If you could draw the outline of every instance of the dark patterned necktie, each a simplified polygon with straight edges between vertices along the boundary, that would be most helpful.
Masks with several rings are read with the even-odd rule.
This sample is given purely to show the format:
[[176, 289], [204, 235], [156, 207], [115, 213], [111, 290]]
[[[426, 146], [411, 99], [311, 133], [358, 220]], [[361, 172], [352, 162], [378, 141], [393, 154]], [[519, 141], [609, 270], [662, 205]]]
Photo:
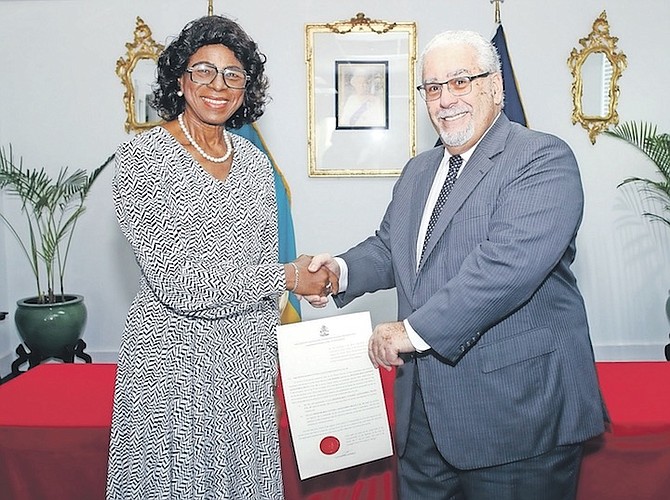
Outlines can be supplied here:
[[422, 258], [428, 242], [437, 221], [448, 196], [456, 180], [458, 172], [463, 162], [461, 155], [454, 155], [449, 158], [449, 166], [448, 173], [437, 199], [436, 203], [434, 207], [428, 224], [421, 254], [421, 258]]

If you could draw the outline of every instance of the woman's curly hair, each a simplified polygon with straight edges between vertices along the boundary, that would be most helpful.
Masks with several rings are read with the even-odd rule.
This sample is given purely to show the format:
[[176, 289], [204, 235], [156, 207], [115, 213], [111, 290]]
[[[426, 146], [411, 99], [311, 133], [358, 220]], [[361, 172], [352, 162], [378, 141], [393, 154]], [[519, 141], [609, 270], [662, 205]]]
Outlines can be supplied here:
[[242, 64], [245, 71], [250, 78], [245, 90], [244, 103], [227, 121], [226, 125], [231, 128], [239, 128], [245, 124], [254, 122], [263, 114], [269, 98], [267, 94], [268, 80], [264, 72], [266, 57], [258, 50], [258, 46], [236, 22], [222, 16], [214, 15], [196, 19], [185, 26], [178, 37], [167, 46], [158, 58], [158, 70], [157, 85], [154, 90], [152, 103], [161, 117], [166, 120], [172, 120], [185, 110], [185, 99], [177, 95], [179, 88], [178, 79], [184, 74], [190, 57], [200, 48], [207, 45], [220, 44], [230, 49]]

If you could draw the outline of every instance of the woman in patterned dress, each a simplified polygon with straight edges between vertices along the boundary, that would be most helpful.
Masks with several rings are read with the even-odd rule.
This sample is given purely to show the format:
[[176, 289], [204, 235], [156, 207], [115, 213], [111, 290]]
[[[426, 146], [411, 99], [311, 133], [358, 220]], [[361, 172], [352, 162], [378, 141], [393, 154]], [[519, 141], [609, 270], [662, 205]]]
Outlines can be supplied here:
[[179, 499], [281, 499], [283, 495], [274, 395], [277, 370], [278, 299], [286, 289], [301, 294], [327, 294], [337, 290], [337, 279], [325, 270], [313, 274], [306, 269], [310, 259], [304, 256], [291, 263], [278, 264], [277, 216], [272, 166], [266, 156], [248, 141], [225, 130], [253, 122], [263, 114], [267, 98], [267, 79], [264, 73], [265, 57], [239, 25], [223, 16], [208, 16], [189, 23], [158, 59], [158, 85], [153, 102], [165, 123], [140, 134], [117, 148], [113, 193], [118, 222], [133, 250], [141, 271], [140, 289], [129, 310], [119, 355], [110, 446], [107, 498], [128, 500]]

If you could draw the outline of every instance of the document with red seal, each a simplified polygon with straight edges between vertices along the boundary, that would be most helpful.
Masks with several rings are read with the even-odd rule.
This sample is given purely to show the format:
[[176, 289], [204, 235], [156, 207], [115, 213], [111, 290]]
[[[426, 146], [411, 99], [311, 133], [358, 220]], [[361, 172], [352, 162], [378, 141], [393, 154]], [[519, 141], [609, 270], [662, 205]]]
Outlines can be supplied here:
[[373, 367], [367, 353], [368, 343], [372, 330], [369, 311], [282, 325], [278, 328], [279, 361], [287, 414], [300, 478], [304, 479], [387, 457], [393, 454], [390, 431], [379, 371]]

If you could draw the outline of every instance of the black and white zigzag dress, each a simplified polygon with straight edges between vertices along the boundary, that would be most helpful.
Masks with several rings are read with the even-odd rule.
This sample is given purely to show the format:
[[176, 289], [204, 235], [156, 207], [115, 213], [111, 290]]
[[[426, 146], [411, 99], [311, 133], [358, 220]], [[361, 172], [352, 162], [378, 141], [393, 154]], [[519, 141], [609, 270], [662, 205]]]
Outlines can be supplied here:
[[110, 448], [107, 498], [128, 500], [229, 499], [279, 499], [283, 497], [274, 395], [277, 366], [276, 327], [279, 321], [277, 299], [285, 287], [283, 268], [278, 262], [277, 219], [272, 167], [266, 157], [246, 139], [233, 135], [234, 161], [226, 181], [215, 180], [163, 127], [155, 127], [118, 147], [113, 190], [115, 207], [120, 226], [132, 247], [141, 270], [140, 289], [129, 310], [119, 355]]

